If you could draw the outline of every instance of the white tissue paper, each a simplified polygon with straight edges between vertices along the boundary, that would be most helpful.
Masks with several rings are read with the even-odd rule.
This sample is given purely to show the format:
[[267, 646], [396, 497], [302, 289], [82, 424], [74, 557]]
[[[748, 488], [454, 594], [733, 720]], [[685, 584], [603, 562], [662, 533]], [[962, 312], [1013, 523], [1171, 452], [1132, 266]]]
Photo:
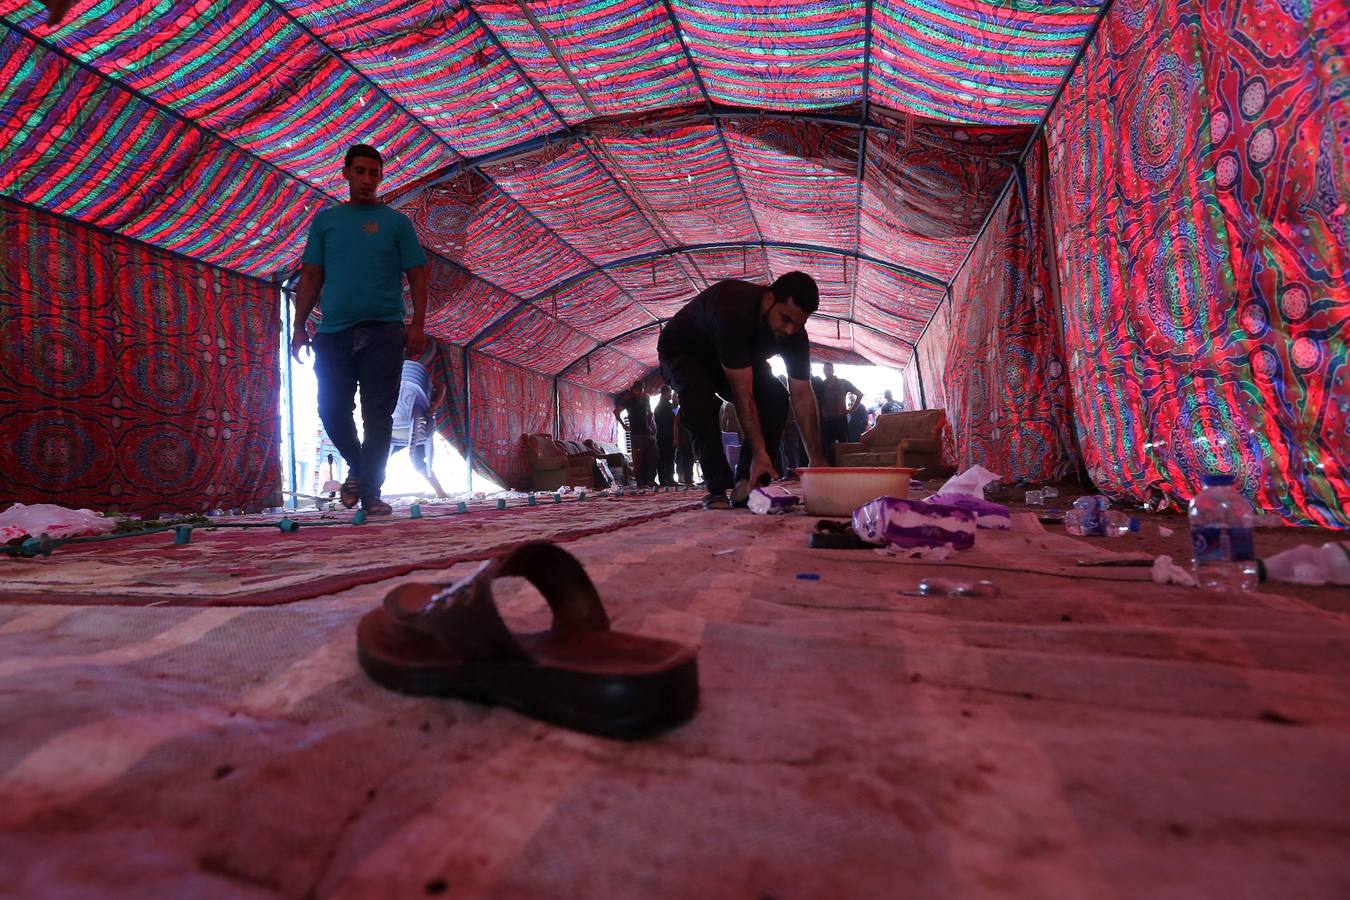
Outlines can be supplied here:
[[1001, 476], [988, 470], [982, 466], [976, 465], [947, 480], [937, 492], [937, 495], [962, 494], [983, 499], [986, 485], [998, 481]]
[[1310, 545], [1301, 545], [1276, 554], [1264, 560], [1268, 580], [1314, 586], [1329, 584], [1350, 585], [1350, 542], [1333, 543], [1329, 542], [1317, 547]]
[[1169, 555], [1161, 555], [1155, 559], [1152, 569], [1152, 580], [1158, 584], [1176, 584], [1189, 587], [1197, 587], [1198, 583], [1190, 571], [1174, 562]]

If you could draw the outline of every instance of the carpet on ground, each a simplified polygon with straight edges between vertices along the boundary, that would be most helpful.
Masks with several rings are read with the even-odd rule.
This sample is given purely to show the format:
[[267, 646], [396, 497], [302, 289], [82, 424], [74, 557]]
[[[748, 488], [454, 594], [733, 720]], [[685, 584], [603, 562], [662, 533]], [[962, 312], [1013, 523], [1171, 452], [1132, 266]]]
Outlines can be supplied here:
[[481, 506], [461, 514], [429, 508], [421, 519], [396, 518], [351, 525], [352, 513], [344, 512], [333, 518], [299, 515], [300, 530], [289, 534], [273, 528], [194, 529], [190, 543], [175, 545], [172, 532], [157, 532], [100, 543], [64, 545], [48, 557], [0, 559], [0, 603], [105, 605], [256, 606], [295, 602], [422, 569], [444, 568], [461, 561], [490, 558], [512, 546], [530, 540], [567, 541], [686, 510], [697, 503], [694, 494], [683, 492], [575, 500], [499, 510]]

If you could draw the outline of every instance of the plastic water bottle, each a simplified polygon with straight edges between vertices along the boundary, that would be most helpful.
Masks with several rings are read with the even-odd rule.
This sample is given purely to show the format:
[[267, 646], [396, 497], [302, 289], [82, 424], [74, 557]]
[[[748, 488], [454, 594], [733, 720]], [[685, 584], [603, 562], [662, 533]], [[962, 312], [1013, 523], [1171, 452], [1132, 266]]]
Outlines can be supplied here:
[[1139, 530], [1138, 520], [1120, 511], [1110, 510], [1110, 499], [1103, 495], [1081, 497], [1075, 500], [1072, 508], [1065, 517], [1066, 532], [1078, 536], [1102, 536], [1119, 537]]
[[1251, 591], [1258, 583], [1258, 567], [1254, 552], [1252, 508], [1244, 497], [1233, 488], [1233, 477], [1225, 475], [1207, 475], [1201, 492], [1192, 499], [1189, 506], [1193, 571], [1202, 588], [1221, 591]]
[[[1068, 533], [1077, 536], [1097, 536], [1120, 537], [1139, 530], [1138, 520], [1120, 511], [1101, 509], [1094, 505], [1081, 505], [1076, 502], [1074, 507], [1065, 515], [1065, 528]], [[1089, 501], [1096, 498], [1080, 498]]]
[[1102, 533], [1109, 537], [1122, 537], [1126, 534], [1139, 531], [1139, 523], [1137, 519], [1121, 511], [1110, 510], [1105, 512], [1102, 517]]

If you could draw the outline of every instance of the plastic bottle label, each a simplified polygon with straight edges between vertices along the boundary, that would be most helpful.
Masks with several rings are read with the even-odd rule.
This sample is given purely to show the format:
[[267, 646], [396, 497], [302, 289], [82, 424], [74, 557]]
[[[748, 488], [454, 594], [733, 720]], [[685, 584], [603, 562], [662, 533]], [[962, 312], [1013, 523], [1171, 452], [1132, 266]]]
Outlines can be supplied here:
[[1254, 548], [1253, 533], [1251, 529], [1208, 526], [1192, 529], [1193, 560], [1200, 562], [1247, 561], [1254, 559]]

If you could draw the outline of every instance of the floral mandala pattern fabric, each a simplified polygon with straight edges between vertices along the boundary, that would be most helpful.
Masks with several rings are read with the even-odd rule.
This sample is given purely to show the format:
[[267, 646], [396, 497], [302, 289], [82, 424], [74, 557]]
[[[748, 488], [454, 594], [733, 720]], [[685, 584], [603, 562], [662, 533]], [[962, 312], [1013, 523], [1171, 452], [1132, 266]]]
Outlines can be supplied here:
[[1350, 12], [1343, 0], [1259, 6], [1227, 0], [1209, 3], [1130, 0], [1115, 5], [1048, 123], [1058, 269], [1063, 282], [1061, 311], [1078, 432], [1088, 472], [1100, 489], [1140, 499], [1156, 489], [1186, 499], [1208, 471], [1231, 474], [1256, 505], [1298, 523], [1350, 526], [1350, 386], [1346, 382], [1350, 287]]
[[59, 503], [146, 514], [279, 505], [279, 444], [278, 293], [275, 286], [126, 242], [37, 211], [0, 200], [0, 398], [7, 439], [0, 442], [0, 471], [5, 472], [4, 501]]

